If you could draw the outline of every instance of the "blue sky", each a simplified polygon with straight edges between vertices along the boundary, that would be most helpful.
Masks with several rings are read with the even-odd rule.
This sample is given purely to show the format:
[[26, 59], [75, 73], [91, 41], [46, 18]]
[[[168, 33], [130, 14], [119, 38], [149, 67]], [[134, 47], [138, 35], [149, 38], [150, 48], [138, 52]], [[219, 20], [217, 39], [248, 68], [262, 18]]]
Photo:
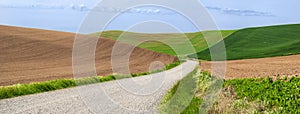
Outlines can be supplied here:
[[[79, 28], [81, 23], [90, 10], [100, 1], [96, 0], [0, 0], [0, 24], [4, 25], [8, 25], [28, 27], [63, 31], [76, 32]], [[284, 24], [300, 23], [300, 15], [296, 12], [300, 10], [300, 1], [294, 0], [219, 0], [200, 0], [200, 2], [205, 7], [211, 15], [219, 29], [237, 29], [256, 26], [260, 26]], [[150, 30], [145, 30], [129, 28], [138, 23], [148, 20], [168, 21], [171, 25], [180, 29], [180, 31], [187, 32], [191, 32], [198, 31], [190, 22], [173, 12], [161, 8], [153, 7], [137, 7], [120, 16], [107, 27], [107, 29], [118, 30], [128, 30], [140, 32], [139, 30], [144, 31], [152, 31]], [[143, 28], [148, 28], [156, 31], [164, 32], [168, 32], [170, 27], [163, 27], [158, 24], [147, 24]], [[107, 13], [119, 11], [118, 7], [109, 7], [101, 6], [101, 13]], [[89, 32], [95, 32], [95, 29], [91, 29]], [[186, 4], [187, 9], [190, 7]]]

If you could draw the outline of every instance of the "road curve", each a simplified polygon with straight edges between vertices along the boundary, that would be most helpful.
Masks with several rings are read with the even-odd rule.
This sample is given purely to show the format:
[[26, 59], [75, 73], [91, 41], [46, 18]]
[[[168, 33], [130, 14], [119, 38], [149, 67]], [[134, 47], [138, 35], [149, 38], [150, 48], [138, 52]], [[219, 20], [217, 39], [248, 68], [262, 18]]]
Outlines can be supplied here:
[[176, 82], [181, 79], [193, 70], [198, 64], [198, 62], [192, 61], [188, 61], [170, 70], [163, 72], [140, 77], [124, 79], [102, 83], [82, 86], [49, 92], [44, 93], [25, 96], [18, 97], [9, 99], [0, 100], [0, 114], [4, 114], [33, 113], [33, 114], [40, 113], [68, 113], [73, 114], [84, 113], [82, 114], [97, 113], [104, 114], [111, 113], [115, 114], [116, 113], [157, 113], [157, 106], [163, 96], [174, 84]]

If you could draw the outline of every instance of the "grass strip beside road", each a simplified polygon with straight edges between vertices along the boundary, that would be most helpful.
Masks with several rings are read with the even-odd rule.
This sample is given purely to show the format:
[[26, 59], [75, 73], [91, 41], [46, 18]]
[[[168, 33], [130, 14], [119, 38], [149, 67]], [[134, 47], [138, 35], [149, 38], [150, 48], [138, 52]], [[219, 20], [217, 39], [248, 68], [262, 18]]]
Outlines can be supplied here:
[[166, 65], [164, 69], [155, 71], [139, 73], [128, 75], [121, 75], [115, 74], [117, 75], [99, 76], [85, 78], [75, 79], [60, 79], [42, 82], [36, 82], [28, 84], [18, 84], [10, 86], [0, 86], [0, 99], [4, 99], [9, 98], [26, 95], [40, 93], [45, 92], [62, 89], [85, 85], [98, 83], [110, 81], [118, 79], [121, 79], [115, 77], [121, 77], [125, 78], [136, 77], [150, 74], [160, 72], [171, 69], [181, 64], [181, 62], [180, 61], [176, 61], [176, 62]]
[[[171, 113], [178, 113], [184, 110], [184, 112], [191, 113], [196, 113], [197, 111], [193, 110], [200, 105], [197, 104], [201, 103], [202, 99], [199, 99], [195, 97], [194, 96], [195, 93], [197, 88], [197, 79], [194, 78], [198, 78], [199, 71], [199, 67], [196, 67], [195, 69], [181, 80], [176, 83], [168, 92], [163, 98], [159, 106], [158, 107], [160, 113], [168, 114]], [[191, 102], [188, 101], [191, 100]]]
[[38, 82], [27, 84], [18, 84], [11, 86], [6, 86], [0, 87], [0, 99], [10, 98], [20, 96], [26, 95], [39, 93], [56, 90], [73, 87], [77, 86], [90, 84], [108, 81], [115, 80], [114, 76], [107, 76], [103, 77], [99, 76], [100, 77], [96, 77], [77, 79], [60, 79], [43, 82]]
[[[158, 108], [161, 114], [162, 113], [166, 113], [166, 114], [170, 113], [174, 113], [193, 114], [199, 113], [199, 108], [203, 100], [201, 97], [196, 96], [196, 94], [200, 92], [204, 93], [204, 92], [208, 87], [208, 82], [209, 82], [211, 77], [210, 76], [208, 72], [195, 73], [197, 72], [199, 68], [196, 68], [193, 72], [189, 74], [181, 80], [176, 83], [168, 92], [163, 98]], [[180, 112], [178, 111], [176, 107], [180, 107], [183, 105], [179, 102], [185, 102], [186, 100], [186, 93], [183, 93], [186, 91], [181, 92], [177, 92], [178, 89], [180, 84], [183, 84], [180, 86], [184, 88], [180, 88], [182, 89], [191, 92], [193, 92], [193, 97], [190, 102], [184, 110]], [[172, 98], [176, 94], [180, 94], [176, 96], [178, 96], [173, 103], [167, 104]], [[192, 83], [196, 83], [196, 87], [192, 87], [195, 89], [191, 89], [191, 86], [187, 85]], [[167, 105], [169, 106], [164, 106]]]

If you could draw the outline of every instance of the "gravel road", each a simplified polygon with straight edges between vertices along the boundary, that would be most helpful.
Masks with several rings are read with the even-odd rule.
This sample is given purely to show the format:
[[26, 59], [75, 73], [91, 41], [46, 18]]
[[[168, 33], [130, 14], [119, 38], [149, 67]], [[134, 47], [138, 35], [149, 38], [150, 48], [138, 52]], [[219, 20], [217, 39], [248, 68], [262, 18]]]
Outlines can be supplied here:
[[0, 114], [22, 113], [34, 113], [32, 114], [41, 113], [52, 113], [59, 114], [63, 113], [80, 114], [98, 113], [102, 114], [113, 113], [111, 114], [120, 113], [157, 113], [157, 107], [161, 99], [168, 90], [172, 87], [174, 83], [181, 79], [193, 70], [198, 64], [198, 62], [192, 61], [188, 61], [168, 71], [163, 72], [140, 77], [134, 78], [123, 79], [102, 83], [83, 86], [43, 93], [39, 94], [17, 97], [16, 98], [0, 100]]

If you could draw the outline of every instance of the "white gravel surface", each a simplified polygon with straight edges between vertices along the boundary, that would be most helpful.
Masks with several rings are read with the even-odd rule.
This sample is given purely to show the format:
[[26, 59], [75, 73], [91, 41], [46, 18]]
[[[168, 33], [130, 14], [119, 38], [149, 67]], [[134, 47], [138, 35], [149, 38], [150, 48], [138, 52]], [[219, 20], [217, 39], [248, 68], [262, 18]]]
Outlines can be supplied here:
[[157, 113], [157, 107], [165, 93], [174, 85], [174, 83], [181, 79], [193, 70], [198, 64], [198, 62], [192, 61], [188, 61], [170, 70], [164, 72], [133, 78], [123, 79], [102, 83], [76, 87], [72, 88], [37, 94], [25, 96], [18, 97], [9, 99], [0, 100], [0, 114], [24, 113], [27, 114], [31, 113], [35, 114], [39, 113], [60, 114], [66, 113], [75, 114], [83, 114], [96, 113], [105, 114], [107, 113], [116, 114], [123, 113], [121, 114], [144, 113]]

